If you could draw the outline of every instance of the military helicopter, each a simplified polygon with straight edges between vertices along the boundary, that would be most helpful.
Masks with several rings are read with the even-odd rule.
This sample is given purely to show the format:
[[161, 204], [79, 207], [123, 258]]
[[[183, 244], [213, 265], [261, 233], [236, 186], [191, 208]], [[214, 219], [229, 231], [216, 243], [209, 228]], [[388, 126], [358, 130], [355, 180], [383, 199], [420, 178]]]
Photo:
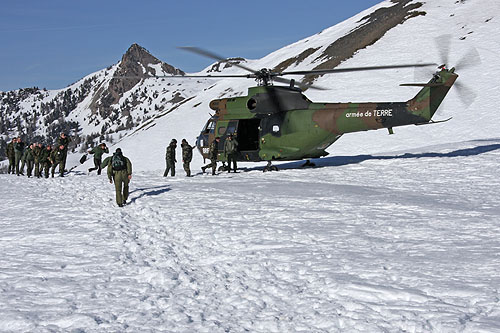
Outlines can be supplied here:
[[[248, 89], [247, 96], [216, 99], [211, 101], [209, 106], [215, 112], [207, 122], [196, 141], [197, 147], [204, 158], [208, 158], [209, 147], [212, 141], [219, 137], [219, 152], [223, 150], [224, 142], [230, 134], [239, 142], [237, 161], [253, 162], [268, 161], [264, 171], [278, 170], [276, 166], [272, 165], [273, 161], [307, 160], [304, 166], [313, 165], [308, 159], [322, 157], [328, 155], [326, 149], [346, 133], [386, 128], [391, 135], [397, 126], [430, 124], [450, 120], [433, 121], [432, 117], [458, 77], [454, 68], [447, 69], [445, 65], [441, 65], [430, 81], [424, 83], [402, 84], [406, 86], [418, 86], [422, 87], [415, 97], [405, 102], [371, 103], [316, 103], [309, 100], [301, 91], [306, 88], [323, 89], [312, 85], [304, 85], [281, 77], [287, 75], [318, 75], [345, 72], [389, 69], [411, 67], [438, 66], [435, 64], [412, 64], [303, 71], [272, 72], [268, 69], [255, 70], [224, 58], [211, 52], [194, 47], [182, 47], [182, 49], [242, 68], [251, 73], [240, 75], [218, 75], [186, 76], [182, 77], [224, 78], [235, 77], [256, 79], [259, 85]], [[218, 161], [227, 162], [224, 153], [218, 153]], [[273, 86], [272, 81], [288, 84], [286, 86]]]
[[[249, 88], [246, 96], [216, 99], [212, 100], [209, 105], [214, 112], [203, 128], [196, 141], [197, 147], [204, 159], [209, 158], [209, 147], [216, 137], [220, 137], [218, 160], [224, 162], [218, 171], [225, 170], [227, 159], [223, 152], [224, 142], [231, 135], [239, 142], [237, 161], [252, 162], [268, 161], [263, 171], [279, 170], [272, 161], [283, 161], [306, 160], [304, 166], [315, 166], [308, 160], [328, 155], [326, 149], [346, 133], [386, 128], [393, 135], [393, 128], [399, 126], [433, 124], [447, 121], [452, 118], [439, 121], [432, 120], [433, 116], [458, 77], [454, 67], [448, 69], [445, 64], [441, 65], [427, 83], [400, 84], [404, 86], [417, 86], [423, 88], [411, 99], [404, 102], [369, 103], [320, 103], [309, 100], [302, 91], [308, 89], [325, 89], [281, 77], [289, 75], [320, 75], [347, 72], [394, 69], [398, 68], [438, 66], [434, 63], [426, 63], [316, 70], [274, 72], [268, 69], [255, 70], [206, 50], [195, 47], [179, 47], [181, 49], [244, 69], [250, 74], [222, 75], [188, 75], [156, 76], [167, 78], [249, 78], [257, 80], [258, 85]], [[444, 39], [438, 42], [442, 45], [449, 43], [450, 35], [444, 35]], [[441, 48], [441, 57], [447, 62], [446, 51]], [[285, 83], [287, 86], [274, 86], [273, 82]]]

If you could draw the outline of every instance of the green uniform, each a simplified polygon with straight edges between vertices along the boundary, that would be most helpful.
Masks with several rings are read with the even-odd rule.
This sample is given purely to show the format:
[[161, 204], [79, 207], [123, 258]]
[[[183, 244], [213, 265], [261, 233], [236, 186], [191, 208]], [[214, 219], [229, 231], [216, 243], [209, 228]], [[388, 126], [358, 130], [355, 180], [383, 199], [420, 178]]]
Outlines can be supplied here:
[[29, 147], [24, 151], [23, 156], [23, 163], [26, 163], [27, 167], [27, 176], [30, 177], [31, 177], [33, 169], [34, 163], [34, 155], [33, 151], [31, 147]]
[[16, 142], [14, 145], [15, 157], [15, 161], [16, 173], [18, 176], [21, 172], [22, 175], [22, 170], [20, 170], [20, 166], [19, 164], [22, 159], [23, 154], [24, 152], [24, 148], [25, 144], [22, 142]]
[[34, 158], [34, 166], [35, 170], [34, 175], [35, 177], [39, 177], [41, 176], [40, 171], [40, 156], [41, 152], [43, 149], [41, 146], [35, 145], [32, 150]]
[[231, 170], [231, 160], [233, 163], [233, 169], [235, 173], [237, 169], [237, 164], [236, 159], [238, 143], [236, 139], [228, 137], [225, 142], [224, 145], [224, 153], [226, 154], [228, 165], [228, 172], [232, 171]]
[[188, 144], [186, 141], [181, 144], [182, 150], [183, 167], [185, 171], [187, 176], [189, 177], [191, 176], [190, 167], [190, 163], [192, 160], [192, 153], [193, 147]]
[[43, 149], [40, 154], [40, 174], [41, 174], [43, 170], [45, 178], [49, 178], [49, 171], [52, 164], [50, 157], [52, 151], [53, 150], [48, 147], [44, 149]]
[[64, 168], [65, 154], [64, 149], [61, 149], [57, 148], [59, 149], [54, 149], [51, 154], [50, 157], [52, 161], [52, 166], [51, 171], [52, 177], [54, 177], [55, 169], [59, 164], [59, 172], [61, 177], [65, 176], [64, 175]]
[[6, 151], [9, 162], [8, 171], [9, 175], [10, 173], [14, 174], [15, 170], [15, 152], [14, 145], [15, 145], [14, 141], [12, 141], [7, 145], [7, 149]]
[[107, 168], [107, 167], [111, 160], [112, 156], [109, 156], [105, 158], [101, 164], [101, 169]]
[[104, 153], [109, 153], [109, 151], [108, 147], [104, 146], [104, 148], [101, 148], [101, 145], [99, 145], [90, 150], [89, 153], [94, 155], [94, 168], [89, 168], [88, 171], [91, 172], [95, 170], [97, 170], [98, 175], [102, 174], [101, 173], [101, 169], [102, 157]]
[[215, 139], [210, 145], [209, 150], [209, 159], [212, 162], [202, 167], [202, 171], [204, 172], [207, 168], [212, 168], [212, 175], [215, 175], [217, 165], [218, 147], [218, 143]]
[[63, 176], [66, 164], [66, 160], [68, 151], [68, 146], [71, 141], [71, 140], [69, 137], [65, 136], [65, 138], [59, 137], [57, 140], [57, 149], [55, 150], [59, 150], [59, 146], [64, 146], [64, 149], [62, 150], [63, 154], [63, 158], [62, 159], [59, 163], [61, 176]]
[[[117, 153], [114, 153], [109, 164], [108, 162], [107, 173], [109, 180], [114, 182], [115, 186], [116, 196], [116, 202], [121, 208], [125, 203], [128, 198], [129, 190], [129, 183], [130, 181], [128, 177], [132, 175], [132, 165], [130, 161], [127, 157], [123, 156], [121, 152]], [[123, 158], [125, 164], [124, 168], [120, 170], [116, 170], [113, 166], [113, 158]]]
[[166, 149], [166, 157], [165, 155], [166, 161], [166, 168], [163, 176], [165, 177], [168, 176], [169, 170], [171, 173], [171, 177], [175, 176], [175, 166], [176, 160], [175, 155], [176, 143], [171, 142], [167, 148]]

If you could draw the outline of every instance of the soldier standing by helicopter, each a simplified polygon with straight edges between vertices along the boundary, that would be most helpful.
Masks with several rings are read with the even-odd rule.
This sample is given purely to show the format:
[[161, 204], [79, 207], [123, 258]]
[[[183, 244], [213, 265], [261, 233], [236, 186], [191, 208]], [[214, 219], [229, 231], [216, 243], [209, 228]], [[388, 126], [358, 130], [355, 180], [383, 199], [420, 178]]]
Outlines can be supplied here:
[[169, 145], [167, 146], [166, 151], [166, 157], [165, 155], [166, 161], [166, 169], [163, 176], [165, 177], [168, 176], [169, 171], [171, 172], [171, 176], [174, 177], [175, 175], [175, 165], [176, 161], [175, 154], [175, 150], [177, 146], [177, 142], [176, 139], [172, 139]]
[[224, 153], [226, 154], [228, 166], [228, 174], [231, 170], [231, 160], [233, 163], [233, 169], [235, 173], [237, 169], [237, 167], [236, 157], [237, 151], [238, 143], [236, 139], [234, 139], [232, 134], [229, 134], [224, 144]]
[[212, 162], [201, 168], [204, 173], [206, 169], [210, 167], [212, 168], [212, 175], [215, 175], [215, 171], [217, 166], [218, 146], [220, 139], [219, 137], [216, 137], [214, 141], [210, 144], [209, 151], [209, 159]]
[[191, 177], [190, 164], [192, 160], [192, 151], [193, 147], [189, 145], [186, 139], [183, 139], [181, 144], [182, 150], [183, 167], [186, 173], [186, 177]]

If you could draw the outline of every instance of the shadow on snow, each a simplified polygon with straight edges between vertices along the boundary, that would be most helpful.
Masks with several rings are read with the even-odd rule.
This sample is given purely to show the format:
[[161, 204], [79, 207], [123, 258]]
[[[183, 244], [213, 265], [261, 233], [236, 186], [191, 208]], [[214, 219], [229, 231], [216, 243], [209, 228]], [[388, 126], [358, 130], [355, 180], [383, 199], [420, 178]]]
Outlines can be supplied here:
[[131, 199], [130, 203], [132, 203], [141, 198], [147, 196], [156, 196], [167, 192], [171, 190], [169, 185], [162, 185], [158, 186], [157, 186], [145, 188], [137, 188], [130, 192], [129, 195], [130, 195], [136, 192], [143, 192], [139, 195]]
[[[461, 157], [474, 156], [500, 149], [500, 144], [490, 144], [486, 145], [479, 145], [475, 147], [460, 149], [444, 153], [433, 152], [413, 153], [406, 153], [402, 155], [367, 155], [345, 156], [339, 156], [327, 157], [316, 159], [310, 159], [315, 165], [315, 167], [321, 167], [340, 166], [352, 164], [358, 164], [365, 161], [372, 160], [392, 160], [407, 159], [430, 158], [446, 158]], [[304, 161], [297, 161], [295, 162], [291, 162], [278, 165], [278, 169], [300, 169], [304, 163]], [[476, 140], [472, 142], [485, 142], [500, 141], [500, 140]], [[260, 170], [263, 168], [252, 168], [247, 170]]]

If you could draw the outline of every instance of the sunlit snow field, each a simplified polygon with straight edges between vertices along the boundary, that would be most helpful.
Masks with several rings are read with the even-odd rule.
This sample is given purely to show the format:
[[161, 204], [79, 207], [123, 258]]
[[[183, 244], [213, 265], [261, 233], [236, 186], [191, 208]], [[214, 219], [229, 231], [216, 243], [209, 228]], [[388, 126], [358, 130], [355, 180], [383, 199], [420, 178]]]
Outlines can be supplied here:
[[281, 164], [279, 172], [263, 173], [258, 169], [247, 169], [237, 174], [201, 175], [186, 179], [179, 164], [176, 178], [161, 178], [162, 170], [134, 173], [128, 205], [121, 209], [114, 203], [114, 188], [105, 177], [74, 171], [66, 178], [42, 179], [0, 175], [1, 220], [0, 229], [0, 331], [64, 332], [68, 331], [193, 332], [302, 332], [492, 332], [500, 330], [499, 286], [500, 282], [500, 188], [499, 174], [500, 138], [432, 146], [416, 150], [378, 155], [338, 156], [319, 160], [317, 168], [301, 168], [299, 163]]

